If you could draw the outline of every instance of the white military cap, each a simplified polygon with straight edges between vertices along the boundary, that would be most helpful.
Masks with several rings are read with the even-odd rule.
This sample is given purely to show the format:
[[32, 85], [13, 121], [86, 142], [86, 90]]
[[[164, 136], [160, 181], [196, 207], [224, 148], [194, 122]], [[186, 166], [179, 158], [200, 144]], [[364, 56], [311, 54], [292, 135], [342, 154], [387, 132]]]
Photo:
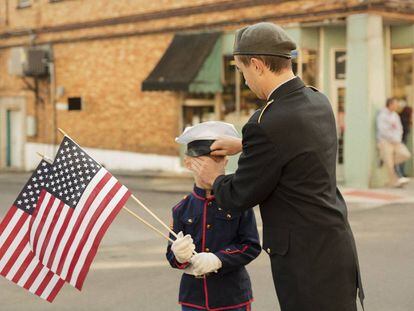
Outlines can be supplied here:
[[237, 131], [233, 125], [229, 123], [218, 121], [208, 121], [189, 127], [187, 127], [181, 135], [175, 139], [176, 142], [182, 144], [187, 144], [187, 150], [186, 154], [194, 157], [209, 154], [211, 150], [210, 149], [211, 144], [217, 139], [223, 136], [240, 137]]

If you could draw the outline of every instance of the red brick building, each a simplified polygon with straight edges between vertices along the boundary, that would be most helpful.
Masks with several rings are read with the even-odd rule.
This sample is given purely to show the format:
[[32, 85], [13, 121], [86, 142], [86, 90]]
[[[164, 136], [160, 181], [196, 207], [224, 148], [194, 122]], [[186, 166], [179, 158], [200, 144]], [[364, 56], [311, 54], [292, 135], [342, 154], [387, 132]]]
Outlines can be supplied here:
[[53, 145], [61, 139], [55, 128], [60, 127], [83, 146], [92, 148], [95, 156], [109, 168], [120, 169], [150, 169], [180, 171], [179, 148], [173, 140], [185, 125], [212, 119], [221, 119], [241, 125], [260, 104], [244, 85], [242, 78], [235, 72], [231, 55], [234, 30], [244, 25], [262, 21], [271, 21], [284, 25], [299, 45], [295, 68], [298, 74], [309, 84], [316, 85], [332, 96], [328, 66], [323, 67], [325, 60], [323, 41], [324, 31], [337, 30], [345, 25], [348, 16], [358, 14], [372, 14], [381, 17], [387, 25], [410, 25], [414, 22], [412, 1], [344, 0], [231, 0], [156, 0], [152, 1], [134, 0], [3, 0], [0, 4], [0, 168], [31, 169], [38, 159], [35, 150], [53, 155]]

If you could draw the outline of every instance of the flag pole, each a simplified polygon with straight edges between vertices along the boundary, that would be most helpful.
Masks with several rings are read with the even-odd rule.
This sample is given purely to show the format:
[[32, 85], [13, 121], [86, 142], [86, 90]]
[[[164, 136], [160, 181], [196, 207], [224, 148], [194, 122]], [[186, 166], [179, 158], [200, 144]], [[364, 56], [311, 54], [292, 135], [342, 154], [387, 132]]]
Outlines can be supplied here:
[[148, 208], [137, 198], [133, 195], [131, 195], [131, 198], [135, 201], [143, 208], [154, 218], [165, 228], [176, 238], [177, 238], [177, 234], [168, 226], [157, 216]]
[[[167, 225], [157, 216], [147, 207], [137, 198], [132, 193], [131, 198], [135, 201], [143, 208], [155, 219], [176, 238], [177, 238], [177, 234]], [[60, 128], [58, 128], [61, 134], [69, 138], [71, 137], [64, 131]]]
[[136, 218], [143, 223], [153, 230], [166, 239], [172, 243], [174, 242], [174, 241], [159, 230], [150, 224], [142, 218], [135, 213], [130, 210], [125, 206], [122, 208], [129, 213], [134, 217]]
[[[146, 221], [138, 215], [130, 210], [125, 206], [122, 208], [129, 213], [143, 223], [156, 232], [164, 238], [173, 243], [174, 241], [159, 230]], [[41, 157], [47, 162], [51, 164], [52, 164], [53, 160], [52, 162], [51, 159], [39, 152], [36, 153]]]

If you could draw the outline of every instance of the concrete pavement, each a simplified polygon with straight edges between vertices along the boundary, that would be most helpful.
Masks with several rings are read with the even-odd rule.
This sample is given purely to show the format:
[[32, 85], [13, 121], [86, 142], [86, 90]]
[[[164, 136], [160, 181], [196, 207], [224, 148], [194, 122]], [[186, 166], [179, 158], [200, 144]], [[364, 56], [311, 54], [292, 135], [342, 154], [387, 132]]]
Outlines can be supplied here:
[[[178, 310], [177, 297], [180, 272], [170, 268], [165, 259], [166, 242], [124, 212], [121, 212], [108, 231], [101, 245], [82, 292], [78, 291], [66, 285], [53, 304], [46, 303], [1, 277], [0, 280], [0, 310], [10, 311], [19, 310], [29, 311], [68, 310], [107, 310], [171, 311]], [[412, 267], [414, 256], [414, 244], [412, 240], [414, 229], [412, 222], [414, 218], [414, 206], [411, 202], [414, 187], [411, 183], [406, 189], [382, 189], [363, 191], [356, 189], [343, 189], [349, 203], [350, 219], [357, 243], [365, 288], [367, 296], [366, 310], [385, 311], [414, 311], [414, 297], [411, 292], [414, 287], [414, 271]], [[192, 179], [163, 176], [159, 178], [144, 176], [119, 176], [120, 180], [126, 184], [136, 195], [168, 224], [170, 217], [170, 208], [192, 189]], [[267, 311], [278, 310], [277, 301], [270, 273], [269, 257], [263, 251], [260, 256], [248, 266], [252, 281], [255, 301], [253, 310]], [[27, 178], [28, 174], [0, 174], [0, 217], [3, 217]], [[127, 202], [129, 206], [148, 220], [148, 215], [133, 202]], [[261, 232], [261, 222], [260, 215], [256, 208], [259, 230]]]

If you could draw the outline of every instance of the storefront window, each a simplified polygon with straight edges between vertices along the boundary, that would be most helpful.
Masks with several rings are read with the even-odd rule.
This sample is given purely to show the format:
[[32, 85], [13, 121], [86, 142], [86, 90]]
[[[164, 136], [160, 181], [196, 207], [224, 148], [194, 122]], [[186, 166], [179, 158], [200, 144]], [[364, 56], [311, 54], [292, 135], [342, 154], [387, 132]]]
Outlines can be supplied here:
[[308, 85], [317, 86], [317, 52], [314, 50], [303, 50], [302, 65], [302, 78], [305, 84]]
[[234, 61], [233, 56], [224, 56], [224, 60], [223, 62], [224, 66], [223, 93], [223, 111], [225, 116], [236, 111], [236, 74], [239, 74], [236, 70]]
[[207, 121], [216, 120], [215, 112], [214, 107], [214, 103], [215, 99], [213, 94], [193, 94], [189, 93], [184, 100], [183, 109], [183, 129], [188, 126], [191, 126], [203, 122]]
[[304, 81], [305, 85], [317, 86], [318, 82], [317, 81], [317, 74], [318, 76], [317, 67], [317, 52], [314, 50], [302, 49], [299, 51], [296, 50], [292, 52], [292, 62], [293, 72], [300, 77]]
[[249, 88], [245, 83], [243, 76], [236, 69], [236, 68], [233, 56], [224, 56], [223, 102], [223, 113], [225, 121], [235, 124], [245, 123], [250, 116], [263, 104]]
[[393, 82], [392, 84], [393, 88], [392, 92], [394, 97], [405, 100], [411, 105], [413, 105], [414, 98], [413, 97], [414, 88], [413, 87], [413, 73], [414, 51], [413, 49], [406, 49], [402, 50], [392, 50], [393, 58]]

